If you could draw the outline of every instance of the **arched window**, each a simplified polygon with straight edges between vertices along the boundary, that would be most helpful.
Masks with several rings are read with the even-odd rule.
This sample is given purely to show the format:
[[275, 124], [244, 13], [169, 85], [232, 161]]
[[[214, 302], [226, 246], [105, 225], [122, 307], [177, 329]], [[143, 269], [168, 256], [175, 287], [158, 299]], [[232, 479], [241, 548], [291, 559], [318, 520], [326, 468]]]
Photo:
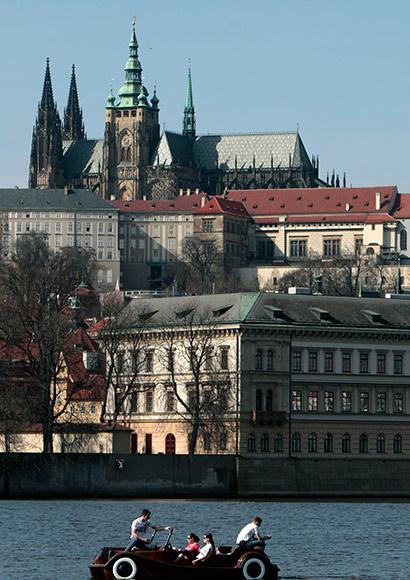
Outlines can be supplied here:
[[393, 444], [393, 452], [396, 453], [402, 453], [402, 438], [400, 434], [396, 434], [394, 437]]
[[227, 450], [228, 442], [228, 437], [227, 432], [224, 431], [220, 433], [219, 440], [219, 446], [220, 450], [225, 451]]
[[407, 250], [407, 231], [405, 230], [401, 230], [400, 235], [400, 249], [403, 250]]
[[256, 439], [254, 434], [252, 433], [248, 435], [247, 448], [248, 452], [255, 452], [256, 450]]
[[314, 433], [310, 433], [308, 437], [308, 452], [317, 452], [317, 435]]
[[263, 366], [263, 354], [261, 349], [258, 349], [256, 352], [255, 365], [255, 369], [258, 370], [262, 370]]
[[273, 370], [273, 352], [272, 350], [268, 350], [267, 357], [267, 370]]
[[376, 444], [376, 449], [377, 453], [385, 453], [385, 438], [383, 434], [379, 434], [377, 437]]
[[368, 453], [368, 438], [366, 434], [361, 434], [359, 440], [359, 453]]
[[301, 436], [299, 433], [295, 433], [292, 435], [291, 442], [291, 448], [292, 452], [301, 452]]
[[347, 433], [345, 433], [342, 438], [342, 452], [345, 453], [350, 453], [351, 451], [351, 438], [349, 434]]
[[168, 454], [175, 454], [176, 447], [176, 443], [175, 436], [171, 433], [170, 433], [166, 435], [165, 440], [165, 453]]
[[283, 452], [283, 438], [282, 434], [278, 433], [276, 433], [274, 437], [274, 451], [279, 453]]
[[266, 410], [268, 411], [272, 411], [273, 409], [273, 403], [272, 390], [270, 389], [268, 389], [266, 393]]
[[262, 393], [261, 389], [256, 389], [256, 411], [262, 411], [263, 407]]
[[269, 436], [267, 433], [263, 433], [261, 437], [261, 452], [269, 452]]
[[333, 452], [333, 437], [331, 433], [327, 433], [324, 437], [324, 452], [329, 453]]

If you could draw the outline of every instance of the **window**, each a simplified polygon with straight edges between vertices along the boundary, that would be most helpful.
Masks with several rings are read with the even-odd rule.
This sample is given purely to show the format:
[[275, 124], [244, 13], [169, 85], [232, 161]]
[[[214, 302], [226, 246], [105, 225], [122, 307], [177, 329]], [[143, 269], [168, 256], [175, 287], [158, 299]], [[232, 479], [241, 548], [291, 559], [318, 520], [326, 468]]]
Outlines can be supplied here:
[[324, 452], [327, 453], [332, 453], [333, 451], [333, 438], [332, 434], [328, 433], [324, 435]]
[[293, 391], [292, 392], [292, 402], [291, 406], [293, 411], [297, 412], [302, 410], [302, 392], [299, 390], [295, 390]]
[[342, 437], [342, 453], [350, 453], [351, 451], [351, 438], [349, 434], [347, 433], [345, 433]]
[[385, 353], [378, 353], [377, 356], [377, 373], [382, 374], [384, 374], [386, 371], [386, 357]]
[[317, 435], [314, 433], [310, 433], [308, 437], [308, 452], [317, 452]]
[[325, 391], [324, 394], [324, 408], [325, 412], [334, 412], [334, 392], [330, 391]]
[[176, 443], [175, 436], [171, 433], [170, 433], [166, 435], [165, 442], [165, 453], [168, 454], [175, 454], [176, 448]]
[[307, 256], [307, 240], [291, 240], [290, 243], [290, 253], [291, 257], [303, 257]]
[[278, 452], [279, 453], [283, 452], [283, 438], [282, 434], [278, 433], [276, 433], [274, 437], [274, 452]]
[[273, 352], [272, 350], [268, 350], [267, 357], [267, 370], [272, 371], [273, 369]]
[[352, 393], [349, 391], [343, 391], [342, 394], [342, 411], [345, 412], [351, 412], [352, 410]]
[[148, 351], [146, 354], [146, 372], [149, 373], [153, 372], [154, 364], [154, 352], [152, 351]]
[[188, 390], [188, 406], [191, 412], [191, 413], [196, 409], [197, 405], [197, 399], [198, 401], [196, 390], [192, 388]]
[[60, 234], [56, 234], [55, 237], [55, 246], [57, 247], [61, 247], [62, 243], [62, 236]]
[[376, 452], [379, 453], [385, 453], [385, 438], [383, 434], [379, 434], [377, 437], [376, 442]]
[[171, 413], [175, 411], [175, 399], [174, 392], [170, 390], [167, 390], [166, 395], [166, 411]]
[[151, 413], [153, 410], [153, 391], [150, 389], [145, 392], [145, 410], [147, 413]]
[[210, 433], [204, 433], [203, 438], [203, 446], [205, 451], [211, 451], [211, 437]]
[[272, 411], [273, 409], [273, 403], [272, 390], [270, 389], [268, 389], [266, 393], [266, 411]]
[[302, 353], [299, 351], [293, 351], [292, 354], [292, 371], [296, 372], [300, 372], [302, 369]]
[[395, 354], [394, 357], [394, 374], [402, 374], [403, 372], [403, 355], [401, 354]]
[[131, 395], [131, 400], [130, 407], [131, 413], [137, 413], [138, 411], [138, 405], [139, 393], [137, 392], [133, 392]]
[[256, 389], [256, 411], [262, 411], [263, 406], [262, 393], [261, 389]]
[[67, 232], [69, 233], [73, 233], [74, 231], [74, 226], [73, 222], [69, 222], [67, 226]]
[[256, 440], [255, 435], [251, 433], [251, 434], [248, 435], [247, 446], [248, 453], [249, 452], [255, 452], [256, 450]]
[[263, 433], [261, 437], [261, 452], [269, 452], [269, 436], [267, 433]]
[[360, 353], [360, 373], [368, 373], [369, 371], [369, 365], [368, 367], [369, 362], [369, 358], [368, 353]]
[[261, 370], [263, 367], [263, 355], [262, 350], [258, 349], [256, 352], [255, 365], [255, 369], [257, 370]]
[[125, 352], [123, 351], [118, 351], [117, 354], [116, 358], [117, 374], [123, 374], [125, 367]]
[[222, 348], [221, 351], [221, 369], [223, 370], [227, 370], [229, 369], [229, 365], [228, 350], [227, 348]]
[[205, 233], [209, 233], [213, 232], [214, 221], [210, 219], [203, 219], [202, 222], [202, 231]]
[[334, 363], [333, 365], [334, 357], [334, 353], [332, 352], [325, 352], [324, 358], [325, 366], [325, 372], [333, 372], [334, 370]]
[[393, 396], [393, 412], [397, 414], [398, 413], [399, 414], [403, 413], [403, 393], [399, 392], [395, 392]]
[[291, 451], [294, 452], [301, 452], [301, 436], [299, 433], [295, 433], [292, 435], [291, 442]]
[[376, 398], [376, 412], [379, 413], [386, 413], [386, 393], [384, 392], [378, 392]]
[[308, 358], [308, 368], [309, 372], [316, 372], [318, 368], [317, 365], [317, 352], [315, 351], [309, 351]]
[[396, 453], [402, 453], [402, 438], [400, 434], [396, 434], [394, 437], [393, 442], [393, 452]]
[[61, 223], [56, 223], [55, 226], [55, 231], [56, 235], [58, 233], [59, 235], [62, 231]]
[[407, 234], [406, 230], [402, 230], [400, 233], [400, 249], [403, 250], [407, 250]]
[[99, 235], [97, 239], [97, 244], [99, 248], [104, 247], [104, 240], [105, 240], [104, 236]]
[[350, 373], [351, 371], [351, 353], [347, 352], [343, 352], [342, 355], [342, 372], [346, 373]]
[[368, 413], [369, 411], [369, 393], [367, 392], [361, 392], [360, 395], [359, 405], [359, 409], [361, 413]]
[[360, 238], [356, 237], [354, 243], [355, 241], [355, 253], [357, 256], [361, 255], [361, 249], [363, 245], [363, 238]]
[[308, 394], [308, 411], [311, 412], [317, 412], [318, 410], [318, 391], [309, 391]]
[[366, 434], [361, 434], [359, 440], [359, 453], [368, 453], [368, 438]]
[[339, 239], [325, 239], [323, 242], [323, 256], [326, 257], [332, 257], [339, 256], [340, 254], [341, 244], [341, 240]]
[[219, 436], [219, 449], [223, 451], [226, 451], [228, 446], [228, 436], [226, 432], [224, 431], [225, 432], [221, 432]]

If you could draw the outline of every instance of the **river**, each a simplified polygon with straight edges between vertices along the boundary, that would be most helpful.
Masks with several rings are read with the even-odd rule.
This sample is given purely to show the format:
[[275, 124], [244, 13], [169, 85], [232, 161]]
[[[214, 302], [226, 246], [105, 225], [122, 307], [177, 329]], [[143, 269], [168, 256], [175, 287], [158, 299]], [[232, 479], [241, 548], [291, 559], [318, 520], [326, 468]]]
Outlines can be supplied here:
[[281, 568], [280, 579], [335, 580], [408, 580], [410, 576], [410, 503], [365, 503], [209, 501], [136, 500], [0, 501], [0, 580], [87, 580], [89, 563], [103, 545], [122, 545], [128, 538], [130, 521], [139, 515], [141, 508], [148, 507], [152, 510], [151, 522], [163, 525], [172, 525], [175, 529], [171, 544], [183, 546], [187, 532], [193, 531], [200, 535], [207, 530], [213, 532], [217, 544], [228, 544], [233, 542], [239, 529], [255, 515], [263, 517], [262, 532], [273, 534], [273, 539], [267, 543], [267, 551], [272, 560]]

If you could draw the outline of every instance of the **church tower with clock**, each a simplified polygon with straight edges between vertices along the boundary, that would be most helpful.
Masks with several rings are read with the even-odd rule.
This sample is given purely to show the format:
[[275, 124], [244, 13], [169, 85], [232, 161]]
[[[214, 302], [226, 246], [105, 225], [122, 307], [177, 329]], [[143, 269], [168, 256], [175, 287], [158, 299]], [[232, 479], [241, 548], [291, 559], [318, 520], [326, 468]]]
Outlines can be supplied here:
[[147, 193], [147, 171], [152, 155], [159, 140], [159, 115], [158, 100], [155, 89], [152, 99], [148, 101], [148, 92], [143, 83], [142, 69], [138, 56], [138, 44], [135, 32], [135, 22], [133, 22], [131, 38], [129, 44], [129, 57], [125, 66], [125, 82], [119, 90], [117, 100], [111, 90], [107, 100], [101, 174], [101, 195], [107, 199], [121, 199], [125, 200], [140, 199]]

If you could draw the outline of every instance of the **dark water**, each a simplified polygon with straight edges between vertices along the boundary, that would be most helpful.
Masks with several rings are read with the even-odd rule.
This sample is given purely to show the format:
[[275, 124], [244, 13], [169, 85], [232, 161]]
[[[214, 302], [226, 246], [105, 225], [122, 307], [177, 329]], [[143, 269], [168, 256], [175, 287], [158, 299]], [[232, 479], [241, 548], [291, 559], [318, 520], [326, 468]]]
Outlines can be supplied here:
[[273, 533], [273, 539], [266, 545], [269, 556], [281, 569], [280, 578], [327, 580], [389, 580], [410, 580], [410, 503], [316, 503], [165, 501], [88, 501], [0, 501], [0, 580], [85, 580], [89, 578], [87, 565], [103, 545], [122, 545], [129, 537], [129, 523], [144, 506], [153, 509], [152, 522], [175, 527], [172, 544], [183, 546], [187, 531], [194, 531], [199, 535], [206, 531], [213, 531], [217, 544], [229, 544], [235, 540], [237, 531], [256, 514], [263, 516], [262, 531]]

